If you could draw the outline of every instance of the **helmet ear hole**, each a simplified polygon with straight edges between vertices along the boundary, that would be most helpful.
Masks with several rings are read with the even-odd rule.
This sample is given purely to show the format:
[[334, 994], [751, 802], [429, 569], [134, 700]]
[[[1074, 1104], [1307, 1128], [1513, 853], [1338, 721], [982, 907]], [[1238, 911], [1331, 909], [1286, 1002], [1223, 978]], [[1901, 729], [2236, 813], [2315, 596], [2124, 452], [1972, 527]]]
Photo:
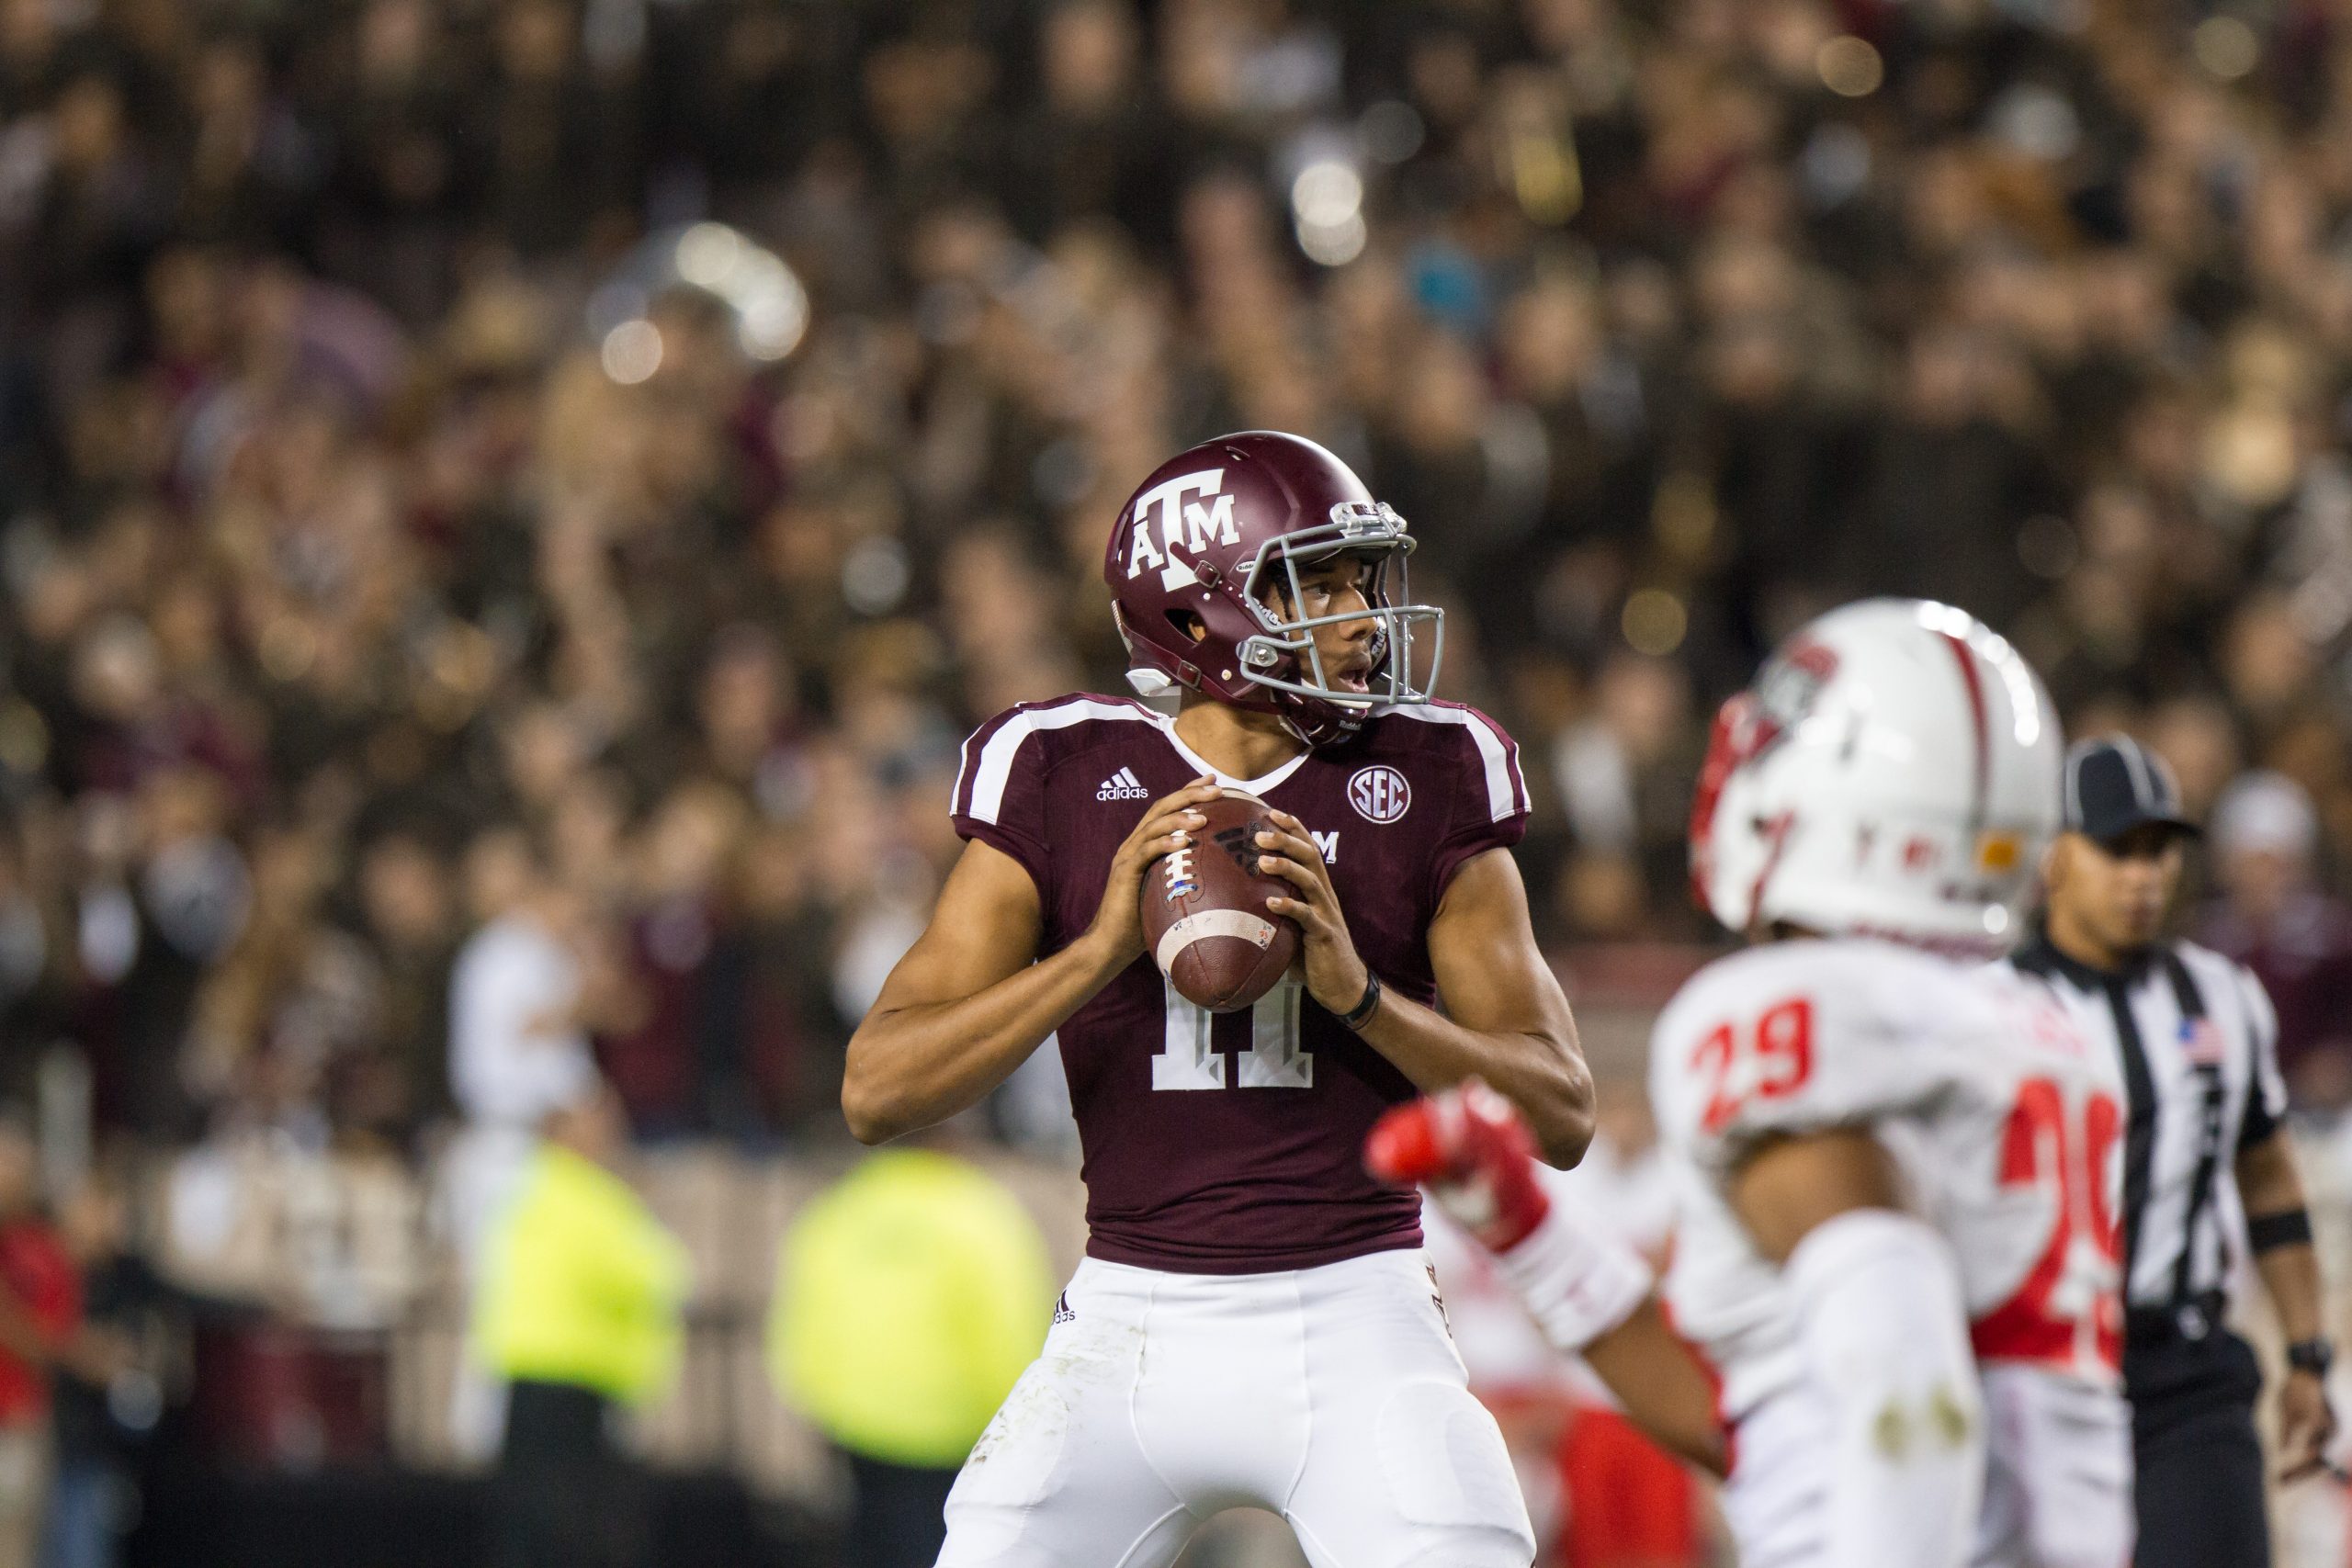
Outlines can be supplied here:
[[1166, 612], [1168, 620], [1180, 634], [1194, 643], [1204, 642], [1208, 634], [1207, 626], [1204, 618], [1193, 610], [1171, 608]]

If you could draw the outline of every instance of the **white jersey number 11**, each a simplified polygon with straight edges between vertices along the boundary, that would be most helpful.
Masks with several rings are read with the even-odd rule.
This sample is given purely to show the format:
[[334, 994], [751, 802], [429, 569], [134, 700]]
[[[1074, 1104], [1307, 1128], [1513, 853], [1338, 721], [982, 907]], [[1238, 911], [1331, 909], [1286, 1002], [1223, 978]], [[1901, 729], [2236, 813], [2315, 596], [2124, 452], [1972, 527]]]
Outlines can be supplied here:
[[[1315, 1057], [1300, 1048], [1300, 1010], [1304, 991], [1297, 978], [1286, 975], [1252, 1006], [1250, 1047], [1237, 1055], [1239, 1088], [1312, 1088]], [[1215, 1047], [1212, 1013], [1185, 998], [1170, 982], [1165, 985], [1165, 1048], [1151, 1058], [1154, 1090], [1220, 1089], [1228, 1086], [1225, 1055]]]

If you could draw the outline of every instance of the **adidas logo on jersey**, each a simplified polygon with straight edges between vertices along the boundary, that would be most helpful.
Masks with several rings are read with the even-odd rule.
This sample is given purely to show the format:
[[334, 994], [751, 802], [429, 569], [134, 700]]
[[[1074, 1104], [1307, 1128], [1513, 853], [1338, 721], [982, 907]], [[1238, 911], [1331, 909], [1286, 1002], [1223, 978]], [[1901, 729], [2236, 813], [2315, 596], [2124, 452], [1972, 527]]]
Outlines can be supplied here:
[[1119, 772], [1102, 783], [1098, 789], [1097, 800], [1149, 799], [1149, 792], [1132, 773], [1131, 769], [1123, 767]]

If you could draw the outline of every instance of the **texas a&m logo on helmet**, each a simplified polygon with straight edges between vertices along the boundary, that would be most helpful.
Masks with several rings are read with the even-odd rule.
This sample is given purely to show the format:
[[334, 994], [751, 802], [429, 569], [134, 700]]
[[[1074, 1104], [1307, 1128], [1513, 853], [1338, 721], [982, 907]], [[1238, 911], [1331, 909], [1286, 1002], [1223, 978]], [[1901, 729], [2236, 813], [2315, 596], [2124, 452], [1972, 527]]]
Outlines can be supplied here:
[[[1221, 492], [1225, 475], [1220, 468], [1171, 478], [1138, 494], [1129, 505], [1128, 578], [1135, 578], [1148, 570], [1158, 571], [1162, 589], [1171, 592], [1204, 581], [1195, 565], [1212, 546], [1236, 546], [1241, 541], [1235, 519], [1234, 495]], [[1211, 565], [1209, 581], [1216, 581], [1216, 568]]]

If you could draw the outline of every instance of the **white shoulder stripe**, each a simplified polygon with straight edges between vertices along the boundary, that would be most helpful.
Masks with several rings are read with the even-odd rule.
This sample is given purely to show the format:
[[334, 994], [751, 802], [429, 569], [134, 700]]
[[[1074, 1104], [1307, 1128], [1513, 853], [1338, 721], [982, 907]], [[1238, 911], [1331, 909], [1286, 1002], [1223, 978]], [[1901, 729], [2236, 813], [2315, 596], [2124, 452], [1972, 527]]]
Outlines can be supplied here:
[[949, 812], [951, 818], [963, 813], [965, 799], [965, 780], [970, 765], [972, 737], [968, 736], [959, 749], [958, 770], [951, 788]]
[[[966, 761], [972, 773], [969, 805], [964, 813], [979, 822], [998, 823], [1014, 761], [1023, 742], [1032, 734], [1099, 720], [1154, 723], [1153, 716], [1125, 704], [1074, 698], [1052, 706], [1012, 715], [981, 749], [976, 761], [970, 757], [970, 742], [966, 744]], [[960, 767], [956, 790], [960, 797], [964, 770]]]
[[1468, 709], [1428, 704], [1410, 704], [1387, 706], [1380, 711], [1430, 722], [1467, 728], [1476, 745], [1483, 762], [1491, 820], [1502, 821], [1518, 811], [1527, 809], [1525, 790], [1515, 758], [1493, 728]]

